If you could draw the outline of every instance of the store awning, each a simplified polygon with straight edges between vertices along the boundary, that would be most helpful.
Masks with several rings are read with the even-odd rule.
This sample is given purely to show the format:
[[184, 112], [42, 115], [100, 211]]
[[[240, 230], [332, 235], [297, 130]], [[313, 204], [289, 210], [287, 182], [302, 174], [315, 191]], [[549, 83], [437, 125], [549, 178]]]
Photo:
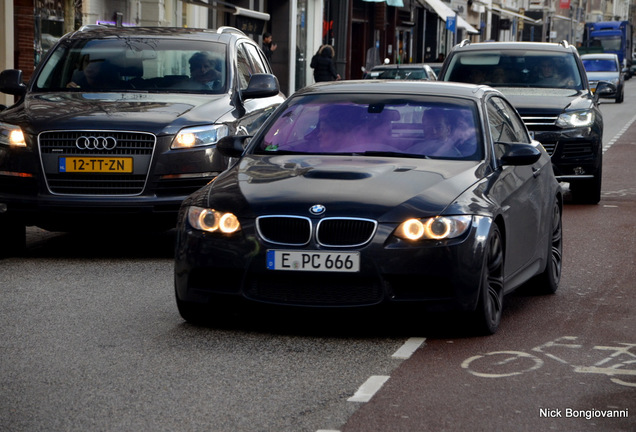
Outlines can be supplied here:
[[541, 20], [536, 20], [524, 15], [496, 6], [492, 5], [493, 6], [487, 5], [487, 8], [492, 10], [492, 12], [498, 14], [502, 14], [512, 16], [523, 19], [525, 21], [531, 24], [538, 25], [542, 24], [544, 22]]
[[[457, 14], [446, 4], [440, 0], [424, 0], [424, 2], [428, 4], [443, 21], [446, 21], [448, 16], [454, 16]], [[479, 34], [480, 32], [472, 26], [464, 19], [460, 16], [457, 16], [457, 26], [464, 29], [471, 34]]]
[[404, 5], [403, 0], [363, 0], [361, 1], [368, 2], [378, 2], [376, 3], [386, 2], [388, 6], [400, 7], [404, 7]]

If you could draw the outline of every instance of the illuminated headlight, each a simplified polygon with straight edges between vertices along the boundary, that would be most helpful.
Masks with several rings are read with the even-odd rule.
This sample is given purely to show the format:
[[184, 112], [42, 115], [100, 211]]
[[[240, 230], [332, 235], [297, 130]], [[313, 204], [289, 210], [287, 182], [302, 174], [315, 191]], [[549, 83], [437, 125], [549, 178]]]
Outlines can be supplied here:
[[396, 236], [404, 239], [413, 241], [422, 240], [442, 240], [455, 238], [462, 235], [470, 228], [472, 216], [440, 216], [426, 219], [409, 219], [398, 226], [395, 233]]
[[188, 208], [188, 222], [195, 229], [208, 232], [219, 232], [229, 234], [236, 232], [240, 230], [240, 223], [234, 214], [226, 212], [221, 212], [211, 209], [207, 209], [193, 206]]
[[208, 126], [201, 126], [182, 129], [176, 136], [173, 141], [171, 147], [173, 149], [180, 149], [197, 147], [214, 145], [222, 138], [229, 134], [229, 128], [225, 125], [212, 125]]
[[557, 126], [565, 128], [576, 127], [587, 127], [591, 126], [594, 122], [594, 113], [589, 110], [584, 110], [580, 111], [575, 111], [566, 113], [562, 113], [558, 118], [556, 124]]
[[24, 135], [20, 127], [18, 126], [0, 122], [0, 144], [21, 147], [26, 147], [26, 143]]

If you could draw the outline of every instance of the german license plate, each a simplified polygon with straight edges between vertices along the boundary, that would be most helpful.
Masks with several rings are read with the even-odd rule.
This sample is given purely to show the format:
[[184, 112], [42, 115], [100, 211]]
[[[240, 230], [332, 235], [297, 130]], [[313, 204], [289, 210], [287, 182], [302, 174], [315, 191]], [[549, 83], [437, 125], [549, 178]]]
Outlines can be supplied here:
[[127, 157], [59, 157], [59, 173], [79, 172], [86, 173], [133, 173], [133, 158]]
[[360, 266], [360, 257], [358, 252], [311, 251], [267, 250], [267, 268], [274, 270], [314, 271], [325, 272], [359, 272]]

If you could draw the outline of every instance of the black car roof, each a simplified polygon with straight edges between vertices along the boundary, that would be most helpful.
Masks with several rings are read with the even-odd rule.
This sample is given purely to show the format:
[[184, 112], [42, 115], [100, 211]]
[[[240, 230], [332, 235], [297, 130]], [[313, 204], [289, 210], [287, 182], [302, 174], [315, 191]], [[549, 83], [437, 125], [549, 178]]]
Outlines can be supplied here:
[[324, 82], [315, 84], [304, 88], [295, 93], [295, 95], [315, 94], [354, 93], [395, 94], [411, 94], [434, 95], [479, 99], [487, 92], [499, 92], [489, 86], [451, 82], [427, 81], [383, 80], [344, 80], [342, 81]]

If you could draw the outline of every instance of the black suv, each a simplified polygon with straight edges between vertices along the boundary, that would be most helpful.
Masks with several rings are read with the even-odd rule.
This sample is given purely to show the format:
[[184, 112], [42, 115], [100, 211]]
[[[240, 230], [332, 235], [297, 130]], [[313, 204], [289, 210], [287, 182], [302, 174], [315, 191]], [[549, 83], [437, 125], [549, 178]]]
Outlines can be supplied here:
[[496, 87], [506, 95], [521, 115], [531, 135], [544, 146], [551, 156], [555, 174], [560, 181], [569, 182], [573, 198], [579, 202], [596, 204], [600, 201], [602, 174], [602, 144], [603, 120], [598, 104], [598, 96], [613, 90], [610, 83], [603, 82], [594, 96], [590, 90], [585, 70], [576, 49], [565, 42], [560, 43], [520, 42], [488, 42], [472, 44], [465, 41], [453, 48], [439, 74], [438, 80], [478, 83]]
[[0, 73], [0, 91], [20, 97], [16, 104], [0, 112], [0, 248], [6, 252], [24, 245], [25, 226], [34, 225], [53, 231], [71, 231], [80, 229], [167, 228], [175, 226], [177, 212], [184, 198], [213, 179], [227, 167], [227, 159], [216, 152], [215, 145], [220, 138], [237, 133], [251, 135], [284, 99], [268, 62], [257, 44], [240, 31], [227, 27], [216, 30], [199, 30], [180, 28], [122, 28], [87, 26], [62, 38], [48, 53], [27, 85], [22, 83], [22, 71], [6, 70]]

